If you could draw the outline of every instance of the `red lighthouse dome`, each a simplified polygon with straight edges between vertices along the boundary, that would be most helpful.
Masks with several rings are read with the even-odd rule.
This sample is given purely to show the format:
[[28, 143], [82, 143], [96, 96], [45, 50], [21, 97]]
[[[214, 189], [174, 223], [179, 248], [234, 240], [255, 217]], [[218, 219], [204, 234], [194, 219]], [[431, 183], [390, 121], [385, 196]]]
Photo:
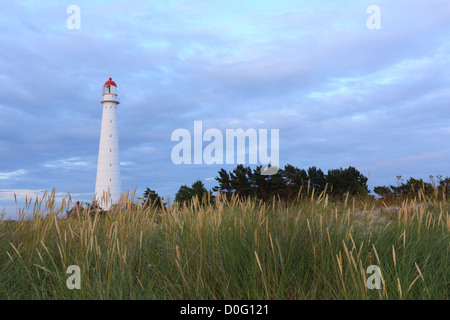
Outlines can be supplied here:
[[105, 86], [108, 85], [112, 85], [117, 87], [116, 83], [113, 81], [112, 82], [112, 78], [109, 78], [109, 81], [105, 82]]

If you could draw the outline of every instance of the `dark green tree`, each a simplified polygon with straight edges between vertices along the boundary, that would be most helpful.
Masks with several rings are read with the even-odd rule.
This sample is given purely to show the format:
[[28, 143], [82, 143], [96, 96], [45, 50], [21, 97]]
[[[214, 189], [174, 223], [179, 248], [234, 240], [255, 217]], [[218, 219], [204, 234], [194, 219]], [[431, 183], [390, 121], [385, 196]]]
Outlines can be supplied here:
[[160, 197], [156, 192], [157, 191], [151, 190], [151, 189], [147, 187], [143, 195], [143, 204], [145, 207], [153, 205], [157, 207], [162, 208], [166, 206], [166, 203], [163, 202], [163, 198]]
[[349, 195], [353, 196], [357, 195], [362, 196], [367, 196], [369, 192], [367, 184], [368, 178], [363, 175], [355, 168], [350, 166], [346, 169], [337, 169], [329, 170], [327, 176], [326, 180], [330, 187], [332, 186], [332, 195], [337, 197], [341, 197], [349, 193]]
[[253, 181], [253, 186], [252, 195], [258, 198], [263, 200], [267, 200], [269, 196], [270, 188], [269, 190], [269, 185], [268, 176], [266, 175], [262, 175], [261, 172], [262, 166], [259, 166], [254, 169], [252, 173]]
[[378, 186], [374, 188], [374, 193], [378, 194], [381, 198], [383, 200], [390, 200], [394, 198], [394, 194], [391, 188], [387, 186]]
[[308, 181], [310, 185], [310, 188], [314, 188], [316, 194], [322, 192], [325, 188], [327, 181], [326, 177], [322, 170], [317, 168], [314, 166], [309, 168], [308, 168], [307, 172], [308, 176]]
[[425, 195], [430, 196], [433, 192], [433, 188], [432, 184], [426, 182], [422, 179], [417, 179], [410, 177], [402, 186], [403, 195], [406, 196], [418, 196], [420, 191], [423, 191]]
[[270, 175], [268, 175], [266, 179], [267, 179], [269, 187], [269, 197], [272, 198], [275, 196], [276, 198], [285, 199], [287, 198], [287, 191], [286, 180], [284, 176], [284, 172], [285, 171], [280, 168], [279, 168], [276, 174]]
[[439, 187], [440, 187], [442, 192], [445, 192], [446, 195], [450, 194], [450, 177], [446, 177], [445, 179], [441, 179], [439, 182]]
[[185, 185], [181, 186], [177, 193], [176, 192], [175, 201], [180, 202], [188, 201], [192, 200], [193, 197], [197, 196], [200, 202], [202, 201], [205, 196], [206, 198], [208, 194], [208, 190], [204, 187], [204, 185], [201, 180], [197, 180], [197, 181], [193, 183], [191, 187], [189, 187]]
[[297, 196], [301, 188], [303, 189], [307, 186], [308, 176], [305, 170], [297, 168], [289, 164], [287, 164], [284, 169], [283, 174], [286, 184], [287, 192], [286, 190], [288, 199], [291, 199]]
[[186, 185], [182, 185], [179, 189], [175, 196], [175, 201], [180, 202], [189, 201], [192, 199], [193, 195], [193, 193], [192, 188], [191, 188]]
[[254, 183], [252, 177], [252, 172], [250, 167], [245, 167], [240, 163], [230, 174], [230, 181], [232, 189], [241, 197], [246, 197], [252, 194]]
[[203, 198], [207, 197], [208, 195], [208, 191], [205, 187], [201, 180], [197, 180], [197, 181], [193, 183], [191, 187], [192, 193], [192, 197], [193, 197], [197, 196], [200, 202], [202, 202]]
[[219, 184], [220, 185], [215, 187], [214, 186], [213, 191], [217, 192], [220, 189], [221, 194], [225, 194], [229, 197], [232, 194], [234, 190], [231, 186], [231, 181], [229, 173], [224, 169], [223, 168], [218, 172], [219, 176], [214, 178]]

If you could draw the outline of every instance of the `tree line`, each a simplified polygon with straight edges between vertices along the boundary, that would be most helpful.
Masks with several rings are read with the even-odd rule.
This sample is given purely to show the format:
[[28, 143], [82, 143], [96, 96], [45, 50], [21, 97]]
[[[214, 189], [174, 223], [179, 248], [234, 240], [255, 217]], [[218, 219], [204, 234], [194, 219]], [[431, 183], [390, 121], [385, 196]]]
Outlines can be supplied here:
[[261, 175], [261, 166], [254, 169], [239, 164], [233, 171], [228, 172], [224, 169], [220, 170], [216, 179], [218, 186], [214, 187], [213, 191], [220, 191], [227, 195], [236, 194], [243, 197], [249, 196], [264, 200], [270, 199], [274, 197], [284, 200], [290, 200], [298, 197], [299, 193], [305, 193], [313, 189], [318, 193], [325, 192], [337, 198], [348, 194], [352, 196], [367, 196], [369, 192], [367, 185], [368, 178], [359, 172], [356, 168], [352, 167], [328, 170], [327, 175], [320, 169], [314, 166], [307, 169], [301, 169], [288, 164], [282, 170], [281, 167], [275, 175]]
[[[202, 201], [206, 196], [210, 202], [214, 200], [214, 193], [218, 192], [228, 197], [236, 195], [242, 198], [250, 197], [266, 201], [274, 198], [287, 201], [296, 199], [303, 194], [309, 194], [313, 189], [316, 194], [324, 192], [335, 200], [342, 199], [347, 196], [358, 197], [364, 199], [370, 198], [375, 199], [371, 194], [367, 184], [368, 178], [354, 167], [331, 169], [324, 173], [321, 169], [314, 166], [304, 169], [298, 168], [289, 164], [273, 175], [261, 175], [261, 165], [253, 169], [241, 164], [230, 171], [221, 168], [215, 178], [217, 185], [211, 190], [207, 190], [201, 180], [197, 180], [190, 186], [182, 185], [176, 194], [175, 201], [180, 202], [188, 201], [195, 197]], [[416, 196], [421, 192], [426, 196], [430, 196], [437, 192], [449, 194], [450, 184], [450, 177], [444, 179], [438, 175], [434, 181], [430, 175], [431, 182], [426, 182], [421, 179], [408, 178], [405, 182], [401, 176], [397, 176], [397, 186], [376, 186], [373, 191], [381, 200], [393, 200], [407, 197]], [[153, 203], [159, 206], [165, 206], [164, 199], [148, 187], [144, 193], [143, 204], [149, 204]]]
[[[201, 202], [204, 197], [209, 195], [211, 202], [214, 198], [213, 193], [218, 192], [228, 197], [235, 194], [243, 198], [248, 197], [252, 197], [266, 201], [274, 197], [284, 200], [290, 200], [298, 197], [300, 193], [314, 192], [318, 194], [324, 191], [334, 197], [339, 198], [347, 195], [364, 197], [369, 195], [369, 191], [367, 185], [368, 178], [359, 172], [356, 168], [352, 167], [328, 170], [327, 175], [320, 169], [314, 166], [307, 169], [301, 169], [288, 164], [282, 170], [281, 167], [275, 175], [261, 175], [261, 165], [253, 169], [240, 164], [231, 171], [227, 171], [223, 168], [218, 171], [218, 176], [215, 177], [217, 184], [213, 189], [208, 191], [201, 180], [195, 181], [190, 187], [186, 185], [181, 186], [175, 196], [175, 201], [180, 202], [191, 200], [196, 195]], [[143, 203], [158, 203], [158, 205], [164, 205], [163, 199], [153, 190], [147, 188], [144, 194]]]
[[374, 188], [374, 192], [383, 200], [387, 201], [412, 197], [418, 197], [421, 192], [425, 196], [430, 197], [434, 195], [439, 196], [443, 194], [450, 195], [450, 177], [443, 178], [443, 177], [439, 175], [435, 177], [431, 175], [429, 177], [431, 182], [426, 182], [422, 179], [416, 179], [411, 177], [405, 181], [400, 174], [397, 177], [397, 186], [392, 185], [388, 186], [378, 186]]

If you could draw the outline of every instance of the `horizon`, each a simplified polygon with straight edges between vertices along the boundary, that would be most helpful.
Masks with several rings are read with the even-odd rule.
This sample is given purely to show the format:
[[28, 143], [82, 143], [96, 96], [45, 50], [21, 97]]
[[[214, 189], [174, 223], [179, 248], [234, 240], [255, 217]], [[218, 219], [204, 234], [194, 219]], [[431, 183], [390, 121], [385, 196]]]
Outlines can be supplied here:
[[[368, 178], [369, 189], [383, 185], [396, 185], [396, 175], [429, 181], [429, 175], [450, 177], [450, 123], [450, 78], [448, 74], [450, 58], [450, 20], [450, 3], [444, 0], [420, 1], [356, 1], [339, 5], [318, 1], [219, 1], [212, 3], [197, 1], [168, 1], [163, 3], [138, 0], [131, 5], [123, 1], [80, 1], [59, 2], [7, 1], [0, 3], [0, 42], [3, 48], [0, 55], [0, 213], [6, 208], [6, 218], [13, 218], [16, 213], [15, 195], [19, 203], [55, 188], [59, 198], [70, 191], [74, 200], [91, 202], [94, 195], [102, 112], [100, 101], [103, 83], [110, 77], [117, 83], [119, 99], [118, 118], [122, 191], [136, 189], [136, 196], [141, 197], [147, 187], [172, 200], [180, 187], [201, 180], [209, 190], [218, 184], [214, 179], [220, 169], [232, 170], [239, 164], [173, 164], [171, 152], [177, 142], [171, 140], [172, 132], [183, 127], [194, 133], [194, 121], [203, 121], [203, 131], [216, 128], [225, 136], [226, 129], [279, 129], [279, 168], [288, 164], [304, 169], [315, 166], [324, 171], [353, 166]], [[366, 11], [372, 4], [380, 7], [381, 29], [370, 29], [367, 24], [371, 14]], [[71, 5], [81, 9], [79, 28], [69, 28], [71, 13], [66, 12]], [[248, 163], [250, 155], [247, 151], [244, 166], [257, 167]]]

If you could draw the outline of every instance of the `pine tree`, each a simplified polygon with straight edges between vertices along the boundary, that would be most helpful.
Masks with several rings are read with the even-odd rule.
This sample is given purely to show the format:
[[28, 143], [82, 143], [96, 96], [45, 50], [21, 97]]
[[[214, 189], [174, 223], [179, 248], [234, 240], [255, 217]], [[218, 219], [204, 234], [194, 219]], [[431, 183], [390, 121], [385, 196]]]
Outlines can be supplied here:
[[193, 196], [194, 198], [196, 195], [201, 203], [202, 199], [208, 195], [208, 191], [204, 186], [204, 185], [201, 180], [197, 180], [197, 181], [193, 183], [191, 187], [185, 186], [187, 185], [182, 185], [176, 194], [175, 199], [175, 201], [180, 202], [188, 201], [192, 200]]
[[143, 205], [146, 206], [154, 205], [155, 206], [161, 208], [166, 206], [166, 203], [163, 202], [163, 198], [162, 198], [153, 190], [147, 187], [143, 195]]
[[200, 202], [202, 202], [203, 198], [208, 196], [208, 190], [205, 188], [203, 183], [199, 180], [197, 180], [197, 181], [193, 183], [191, 187], [192, 193], [192, 197], [193, 197], [197, 196]]
[[247, 197], [251, 194], [252, 190], [251, 171], [250, 167], [245, 167], [240, 163], [230, 174], [231, 182], [231, 186], [238, 195], [242, 197]]
[[284, 169], [284, 177], [286, 181], [287, 195], [287, 199], [292, 199], [297, 196], [300, 190], [305, 190], [307, 184], [308, 178], [306, 170], [297, 168], [291, 165], [287, 164]]
[[192, 199], [193, 193], [192, 188], [191, 188], [186, 185], [182, 185], [179, 189], [175, 196], [175, 201], [180, 202], [189, 201]]
[[214, 187], [212, 190], [216, 192], [220, 190], [221, 193], [225, 193], [229, 198], [233, 192], [233, 190], [231, 186], [231, 181], [229, 173], [224, 169], [223, 168], [218, 172], [219, 176], [214, 178], [219, 184], [219, 186]]
[[310, 187], [310, 188], [314, 188], [316, 194], [322, 192], [325, 188], [327, 182], [326, 177], [322, 170], [318, 169], [314, 166], [309, 168], [308, 169], [308, 180]]
[[253, 170], [253, 175], [252, 173], [254, 185], [252, 194], [256, 197], [261, 199], [265, 201], [266, 200], [268, 199], [269, 195], [269, 187], [268, 176], [264, 175], [261, 175], [261, 172], [262, 166], [258, 166], [257, 168]]
[[327, 180], [328, 184], [334, 188], [332, 193], [334, 196], [341, 197], [348, 193], [352, 196], [357, 195], [363, 196], [369, 193], [367, 185], [368, 178], [363, 175], [355, 168], [350, 166], [346, 169], [334, 169], [328, 171]]

